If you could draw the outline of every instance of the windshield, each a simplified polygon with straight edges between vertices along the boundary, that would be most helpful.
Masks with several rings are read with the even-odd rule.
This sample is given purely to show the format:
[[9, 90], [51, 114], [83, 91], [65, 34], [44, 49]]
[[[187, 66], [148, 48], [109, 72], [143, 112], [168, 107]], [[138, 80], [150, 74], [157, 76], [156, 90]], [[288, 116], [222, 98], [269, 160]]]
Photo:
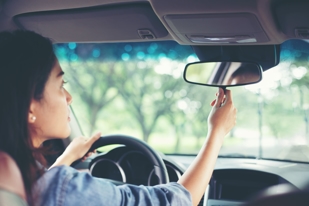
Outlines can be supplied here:
[[[144, 140], [155, 149], [165, 153], [196, 154], [200, 148], [207, 134], [207, 118], [211, 109], [210, 102], [214, 99], [217, 88], [188, 84], [183, 80], [182, 75], [185, 65], [198, 60], [191, 47], [182, 45], [169, 41], [160, 42], [99, 44], [95, 43], [80, 44], [72, 43], [55, 45], [55, 50], [68, 82], [66, 87], [73, 97], [72, 107], [85, 136], [101, 130], [102, 135], [113, 134], [124, 134], [136, 137]], [[255, 157], [309, 162], [309, 150], [308, 146], [309, 136], [309, 97], [308, 90], [309, 84], [308, 63], [309, 43], [299, 40], [289, 40], [281, 45], [281, 61], [279, 65], [263, 73], [263, 79], [260, 83], [248, 86], [231, 88], [235, 105], [238, 110], [236, 126], [226, 137], [220, 153], [222, 156]]]

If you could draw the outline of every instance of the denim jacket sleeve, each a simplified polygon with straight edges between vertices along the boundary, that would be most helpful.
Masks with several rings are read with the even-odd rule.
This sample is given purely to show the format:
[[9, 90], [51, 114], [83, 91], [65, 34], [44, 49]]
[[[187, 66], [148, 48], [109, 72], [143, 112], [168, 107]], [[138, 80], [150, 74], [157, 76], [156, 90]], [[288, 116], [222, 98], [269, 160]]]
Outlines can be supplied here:
[[140, 206], [173, 205], [177, 206], [188, 205], [192, 205], [191, 195], [183, 186], [177, 183], [171, 183], [154, 186], [138, 186], [126, 184], [127, 185], [116, 186], [106, 180], [94, 177], [85, 172], [79, 172], [70, 167], [64, 166], [59, 166], [48, 171], [37, 181], [34, 193], [38, 194], [37, 205], [51, 206], [68, 206], [72, 205], [76, 206], [80, 205], [93, 206], [97, 205], [108, 206]]

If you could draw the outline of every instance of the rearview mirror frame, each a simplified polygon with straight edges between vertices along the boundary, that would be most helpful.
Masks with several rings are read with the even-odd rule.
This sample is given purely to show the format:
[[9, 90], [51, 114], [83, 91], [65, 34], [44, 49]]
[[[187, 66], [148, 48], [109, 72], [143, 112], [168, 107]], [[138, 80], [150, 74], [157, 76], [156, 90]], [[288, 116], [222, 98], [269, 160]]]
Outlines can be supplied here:
[[[202, 61], [198, 62], [195, 62], [187, 64], [184, 70], [183, 74], [183, 78], [187, 83], [199, 85], [204, 86], [219, 87], [224, 88], [228, 87], [243, 86], [248, 85], [255, 84], [261, 81], [263, 74], [262, 76], [263, 71], [260, 65], [256, 63], [250, 62], [238, 62], [222, 61], [218, 62], [206, 61]], [[242, 66], [247, 64], [251, 66], [255, 66], [258, 73], [255, 73], [259, 75], [259, 79], [257, 79], [257, 81], [248, 82], [244, 83], [228, 84], [213, 84], [203, 83], [195, 81], [192, 81], [187, 78], [188, 69], [191, 67], [192, 69], [192, 65], [203, 64], [206, 63], [221, 63], [220, 66], [223, 62], [225, 64], [238, 63]], [[238, 70], [240, 67], [238, 69], [234, 70], [234, 72]], [[230, 69], [230, 68], [231, 67], [227, 68]], [[226, 76], [226, 73], [225, 74]]]

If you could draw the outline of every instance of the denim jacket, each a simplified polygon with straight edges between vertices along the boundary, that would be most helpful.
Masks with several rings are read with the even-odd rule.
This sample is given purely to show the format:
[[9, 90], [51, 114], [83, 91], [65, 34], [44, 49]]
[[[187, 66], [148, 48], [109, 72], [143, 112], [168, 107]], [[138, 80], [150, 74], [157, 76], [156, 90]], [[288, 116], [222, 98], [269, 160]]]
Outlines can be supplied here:
[[34, 193], [38, 195], [36, 200], [36, 205], [53, 206], [80, 206], [93, 206], [97, 205], [108, 206], [144, 206], [167, 205], [173, 205], [177, 206], [188, 205], [192, 205], [191, 195], [183, 186], [177, 183], [171, 183], [154, 186], [144, 186], [126, 185], [116, 186], [108, 181], [106, 180], [94, 177], [85, 172], [80, 172], [68, 166], [59, 166], [51, 169], [37, 180]]

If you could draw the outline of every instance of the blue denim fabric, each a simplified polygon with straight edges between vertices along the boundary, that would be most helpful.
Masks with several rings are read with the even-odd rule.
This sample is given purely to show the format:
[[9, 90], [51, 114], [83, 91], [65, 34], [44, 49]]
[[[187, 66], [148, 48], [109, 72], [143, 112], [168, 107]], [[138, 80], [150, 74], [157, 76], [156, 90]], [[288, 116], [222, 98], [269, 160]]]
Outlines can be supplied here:
[[85, 206], [93, 206], [97, 205], [106, 206], [144, 206], [167, 205], [184, 206], [192, 205], [191, 195], [183, 186], [177, 183], [170, 183], [162, 185], [152, 186], [144, 186], [126, 185], [116, 186], [106, 180], [94, 177], [85, 172], [79, 172], [72, 168], [67, 166], [58, 166], [48, 171], [37, 181], [34, 193], [39, 195], [35, 205], [54, 206], [76, 206], [80, 205]]

